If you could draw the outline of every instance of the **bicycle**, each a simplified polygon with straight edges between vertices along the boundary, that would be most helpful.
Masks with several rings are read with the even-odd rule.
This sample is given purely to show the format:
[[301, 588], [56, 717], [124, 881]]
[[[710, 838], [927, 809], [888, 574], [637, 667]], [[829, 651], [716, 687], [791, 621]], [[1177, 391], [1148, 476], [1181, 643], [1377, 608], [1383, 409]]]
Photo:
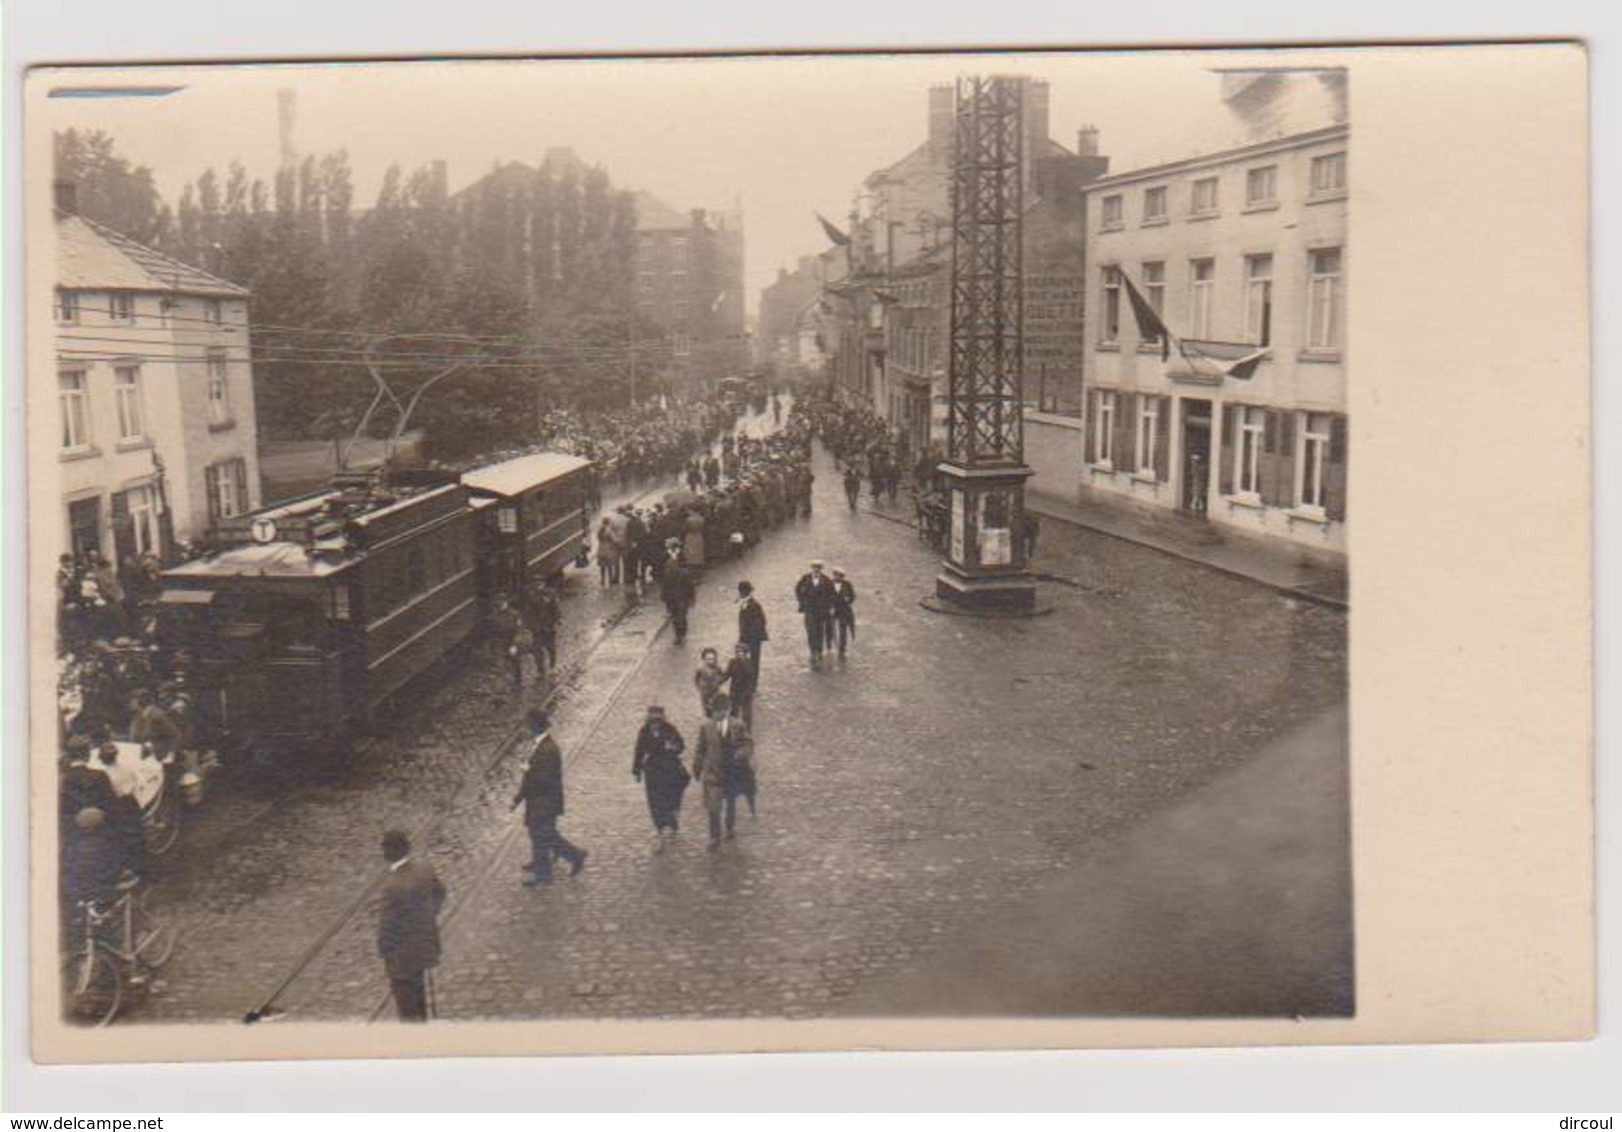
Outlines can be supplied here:
[[115, 1018], [123, 1002], [125, 989], [146, 986], [171, 956], [179, 934], [173, 926], [161, 923], [147, 908], [148, 889], [141, 889], [139, 878], [130, 877], [118, 883], [119, 896], [105, 909], [96, 900], [81, 900], [76, 904], [84, 929], [82, 941], [62, 959], [63, 1012], [70, 1023], [103, 1028]]

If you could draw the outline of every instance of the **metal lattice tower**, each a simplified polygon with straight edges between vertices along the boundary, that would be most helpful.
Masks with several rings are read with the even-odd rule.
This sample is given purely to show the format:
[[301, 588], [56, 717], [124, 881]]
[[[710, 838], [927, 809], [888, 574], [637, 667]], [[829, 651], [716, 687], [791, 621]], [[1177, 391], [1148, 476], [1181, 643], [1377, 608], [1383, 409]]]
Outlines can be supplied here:
[[948, 461], [968, 469], [1023, 464], [1022, 395], [1022, 344], [1023, 84], [1012, 77], [974, 77], [958, 79], [952, 190], [953, 231], [949, 379]]

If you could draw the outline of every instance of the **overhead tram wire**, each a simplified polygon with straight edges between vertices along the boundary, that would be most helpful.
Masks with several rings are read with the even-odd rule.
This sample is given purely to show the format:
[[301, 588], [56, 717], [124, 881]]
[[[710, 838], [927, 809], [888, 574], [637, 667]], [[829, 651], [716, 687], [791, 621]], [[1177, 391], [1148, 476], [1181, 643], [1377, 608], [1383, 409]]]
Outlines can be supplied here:
[[[366, 330], [295, 326], [260, 322], [231, 322], [203, 317], [166, 313], [158, 316], [158, 321], [194, 323], [222, 330], [251, 330], [357, 338], [369, 340], [395, 338], [512, 345], [517, 346], [533, 345], [517, 337], [509, 335], [472, 335], [464, 333]], [[113, 308], [80, 304], [78, 311], [113, 316]], [[709, 341], [726, 341], [747, 339], [747, 333], [705, 339]], [[112, 327], [131, 326], [131, 319], [121, 319], [108, 324]], [[639, 341], [663, 343], [666, 339], [644, 339]], [[150, 320], [153, 316], [137, 316]]]
[[[436, 361], [467, 356], [439, 351], [429, 352], [402, 350], [381, 351], [339, 346], [309, 346], [262, 342], [246, 344], [249, 350], [307, 353], [329, 356], [345, 356]], [[642, 350], [650, 346], [666, 344], [664, 339], [639, 339], [621, 343], [611, 342], [596, 344], [559, 344], [532, 342], [519, 346], [490, 346], [486, 349], [517, 349], [523, 357], [540, 357], [544, 354], [615, 354]], [[166, 345], [150, 338], [125, 335], [100, 335], [65, 331], [58, 335], [58, 341], [77, 342], [113, 343], [152, 347]], [[705, 340], [711, 342], [732, 340], [741, 336], [725, 336]]]

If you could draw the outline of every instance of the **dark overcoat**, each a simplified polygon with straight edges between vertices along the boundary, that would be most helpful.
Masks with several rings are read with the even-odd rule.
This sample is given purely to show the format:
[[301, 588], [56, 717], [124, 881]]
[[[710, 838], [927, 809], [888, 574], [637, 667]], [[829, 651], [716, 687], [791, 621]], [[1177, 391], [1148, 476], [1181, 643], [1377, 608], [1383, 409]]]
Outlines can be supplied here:
[[441, 954], [438, 915], [446, 897], [446, 889], [432, 866], [425, 862], [408, 858], [403, 864], [389, 872], [383, 883], [381, 913], [378, 932], [378, 948], [390, 979], [412, 979], [438, 964]]

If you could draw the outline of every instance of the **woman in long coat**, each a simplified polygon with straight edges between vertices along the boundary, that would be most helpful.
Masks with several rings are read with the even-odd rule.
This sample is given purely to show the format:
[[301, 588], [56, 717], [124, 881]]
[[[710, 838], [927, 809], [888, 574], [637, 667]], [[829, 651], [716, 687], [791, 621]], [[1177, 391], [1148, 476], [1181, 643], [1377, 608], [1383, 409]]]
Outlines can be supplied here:
[[677, 833], [683, 796], [691, 777], [679, 758], [684, 750], [684, 741], [677, 729], [666, 720], [664, 709], [657, 705], [648, 707], [647, 718], [637, 737], [632, 768], [633, 777], [644, 784], [650, 813], [658, 839], [657, 852], [665, 851], [667, 834]]

